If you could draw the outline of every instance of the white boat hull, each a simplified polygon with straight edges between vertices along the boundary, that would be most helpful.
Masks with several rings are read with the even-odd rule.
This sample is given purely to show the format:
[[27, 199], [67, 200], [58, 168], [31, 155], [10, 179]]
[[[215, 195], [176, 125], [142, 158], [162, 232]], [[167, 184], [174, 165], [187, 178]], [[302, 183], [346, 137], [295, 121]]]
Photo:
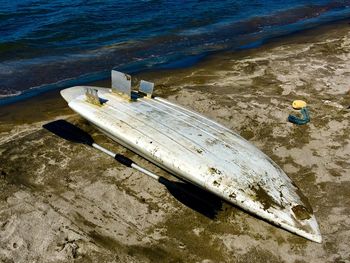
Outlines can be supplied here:
[[308, 201], [285, 173], [268, 157], [253, 145], [237, 134], [221, 125], [199, 114], [160, 98], [139, 98], [134, 101], [128, 101], [107, 89], [94, 87], [98, 92], [99, 97], [105, 101], [101, 107], [87, 102], [85, 95], [85, 87], [73, 87], [60, 92], [71, 108], [114, 140], [159, 166], [181, 178], [209, 191], [234, 204], [274, 224], [313, 241], [318, 242], [322, 240], [318, 225]]

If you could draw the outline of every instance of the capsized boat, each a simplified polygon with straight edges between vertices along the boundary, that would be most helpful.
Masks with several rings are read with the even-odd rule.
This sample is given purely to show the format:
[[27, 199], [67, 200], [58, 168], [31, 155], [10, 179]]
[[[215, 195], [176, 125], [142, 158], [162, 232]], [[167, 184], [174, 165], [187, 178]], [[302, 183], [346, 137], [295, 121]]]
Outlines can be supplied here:
[[252, 144], [234, 132], [218, 123], [190, 110], [162, 98], [152, 96], [154, 83], [141, 80], [138, 91], [131, 90], [131, 76], [117, 71], [112, 71], [112, 88], [77, 86], [62, 90], [61, 94], [72, 109], [99, 129], [105, 134], [117, 142], [180, 178], [218, 195], [225, 200], [282, 228], [316, 242], [320, 243], [322, 239], [316, 218], [307, 199], [300, 190], [277, 164]]

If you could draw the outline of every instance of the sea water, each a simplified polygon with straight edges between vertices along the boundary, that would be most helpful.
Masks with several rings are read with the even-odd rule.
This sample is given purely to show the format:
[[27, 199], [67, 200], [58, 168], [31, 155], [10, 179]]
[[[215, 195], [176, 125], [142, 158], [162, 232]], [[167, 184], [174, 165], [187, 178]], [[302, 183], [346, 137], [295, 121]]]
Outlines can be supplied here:
[[236, 50], [255, 47], [263, 44], [270, 39], [303, 30], [350, 17], [350, 1], [308, 0], [296, 0], [282, 1], [278, 0], [184, 1], [165, 1], [155, 0], [151, 1], [79, 0], [53, 0], [49, 1], [31, 0], [0, 0], [0, 104], [4, 104], [34, 95], [49, 89], [56, 89], [106, 78], [112, 68], [131, 73], [162, 68], [172, 68], [189, 66], [211, 53], [226, 50]]

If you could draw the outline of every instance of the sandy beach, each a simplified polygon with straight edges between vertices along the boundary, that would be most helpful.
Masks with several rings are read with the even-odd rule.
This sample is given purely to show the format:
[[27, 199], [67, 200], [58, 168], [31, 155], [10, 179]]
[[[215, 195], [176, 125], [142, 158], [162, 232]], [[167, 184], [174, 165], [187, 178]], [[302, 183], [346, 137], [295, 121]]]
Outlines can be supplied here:
[[[183, 201], [161, 184], [132, 169], [124, 167], [102, 153], [82, 145], [69, 143], [43, 129], [42, 125], [53, 120], [65, 119], [88, 131], [98, 143], [114, 151], [122, 153], [146, 168], [175, 182], [176, 178], [107, 138], [70, 110], [57, 90], [22, 102], [0, 107], [0, 262], [239, 262], [350, 262], [350, 132], [350, 26], [348, 20], [273, 41], [259, 48], [237, 52], [228, 52], [214, 55], [194, 66], [188, 68], [141, 73], [135, 76], [138, 80], [145, 79], [156, 83], [155, 94], [203, 114], [239, 133], [272, 158], [294, 181], [308, 198], [318, 221], [323, 238], [322, 244], [315, 243], [276, 227], [233, 206], [223, 202], [215, 218]], [[301, 127], [286, 121], [289, 114], [298, 114], [290, 105], [295, 98], [307, 101], [312, 121]], [[205, 199], [216, 199], [208, 194], [197, 192]], [[109, 81], [101, 81], [93, 85], [108, 86]]]

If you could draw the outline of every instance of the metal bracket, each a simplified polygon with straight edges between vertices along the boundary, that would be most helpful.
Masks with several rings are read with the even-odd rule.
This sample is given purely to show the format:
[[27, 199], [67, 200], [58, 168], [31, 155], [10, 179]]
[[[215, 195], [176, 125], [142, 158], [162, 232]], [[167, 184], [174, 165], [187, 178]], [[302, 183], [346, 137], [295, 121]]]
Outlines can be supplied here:
[[99, 106], [103, 105], [102, 104], [99, 97], [98, 96], [98, 90], [96, 89], [90, 88], [86, 88], [85, 93], [87, 102], [88, 102], [95, 105]]
[[111, 71], [112, 85], [112, 91], [122, 95], [129, 99], [131, 99], [131, 77], [130, 75], [117, 71], [113, 70]]
[[154, 85], [154, 83], [143, 80], [140, 81], [139, 91], [141, 91], [141, 92], [146, 94], [148, 98], [151, 98], [153, 93]]

